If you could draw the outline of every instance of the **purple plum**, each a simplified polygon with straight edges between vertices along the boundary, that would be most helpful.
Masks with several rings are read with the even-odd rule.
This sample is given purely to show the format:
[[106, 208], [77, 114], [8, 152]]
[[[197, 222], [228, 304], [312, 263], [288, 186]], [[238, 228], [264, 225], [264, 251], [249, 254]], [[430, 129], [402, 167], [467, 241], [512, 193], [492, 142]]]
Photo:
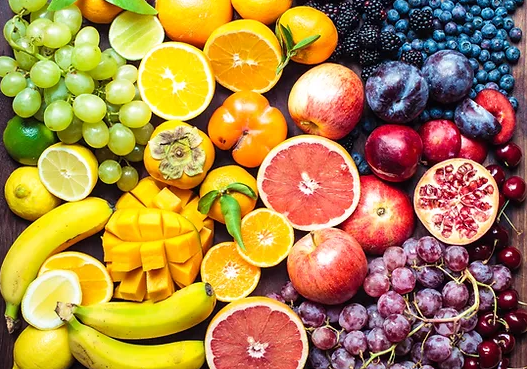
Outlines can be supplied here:
[[461, 133], [471, 138], [490, 139], [501, 131], [501, 126], [495, 117], [481, 106], [469, 98], [467, 98], [460, 103], [459, 103], [455, 111], [454, 121]]

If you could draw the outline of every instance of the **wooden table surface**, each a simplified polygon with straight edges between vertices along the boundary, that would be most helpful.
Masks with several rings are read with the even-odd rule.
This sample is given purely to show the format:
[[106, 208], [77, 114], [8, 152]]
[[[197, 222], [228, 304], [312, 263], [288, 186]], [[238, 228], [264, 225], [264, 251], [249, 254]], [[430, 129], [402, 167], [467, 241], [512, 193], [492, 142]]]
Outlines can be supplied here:
[[[294, 82], [309, 68], [292, 63], [285, 71], [280, 81], [266, 96], [272, 104], [280, 109], [288, 120], [289, 136], [300, 134], [299, 130], [291, 120], [287, 111], [287, 96]], [[3, 190], [0, 193], [0, 261], [3, 260], [10, 246], [23, 229], [28, 226], [28, 222], [14, 215], [6, 205]], [[525, 78], [525, 59], [523, 55], [513, 73], [516, 79], [515, 95], [520, 105], [517, 117], [518, 124], [514, 140], [527, 154], [527, 141], [525, 137], [527, 130], [527, 109], [525, 109], [526, 99], [523, 92], [527, 86]], [[263, 270], [261, 281], [254, 294], [259, 295], [277, 291], [288, 277], [284, 262], [277, 267]], [[16, 335], [9, 335], [3, 323], [0, 321], [0, 369], [12, 369], [12, 350]], [[209, 108], [203, 114], [189, 122], [205, 131], [210, 117], [214, 111], [231, 92], [217, 85], [216, 94]], [[99, 236], [93, 236], [73, 246], [71, 250], [86, 252], [98, 258], [102, 258], [102, 248]], [[2, 188], [9, 174], [20, 165], [11, 159], [0, 141], [0, 184]], [[164, 342], [185, 339], [203, 339], [208, 320], [191, 329], [176, 335], [157, 340], [159, 342]], [[522, 339], [513, 354], [510, 367], [522, 367], [527, 365], [527, 339]], [[115, 187], [98, 183], [92, 195], [102, 197], [115, 204], [121, 192]], [[2, 133], [6, 124], [14, 115], [11, 106], [12, 99], [0, 95], [0, 128]], [[523, 207], [511, 208], [508, 212], [516, 226], [527, 231], [526, 211]], [[514, 284], [523, 300], [527, 302], [527, 282], [523, 268], [515, 274]], [[527, 4], [516, 11], [514, 16], [515, 24], [527, 31]], [[229, 152], [216, 151], [215, 167], [234, 163]], [[0, 22], [1, 28], [12, 15], [7, 1], [3, 0], [0, 4]], [[518, 236], [511, 231], [512, 244], [525, 252], [525, 235]], [[229, 238], [223, 226], [216, 224], [215, 244]], [[0, 55], [12, 55], [12, 51], [2, 36], [0, 36]], [[107, 47], [107, 35], [108, 27], [99, 27], [101, 35], [102, 46]], [[524, 177], [527, 164], [526, 157], [514, 173]], [[413, 180], [402, 185], [411, 193], [423, 167]], [[365, 136], [361, 135], [355, 146], [358, 151], [362, 151]], [[524, 36], [519, 46], [523, 54], [526, 50], [525, 45], [527, 36]], [[422, 226], [418, 225], [415, 235], [427, 234]], [[4, 312], [5, 302], [0, 297], [0, 310]], [[76, 362], [72, 368], [77, 369], [84, 368]], [[296, 232], [297, 238], [301, 236], [300, 232]], [[356, 70], [357, 66], [347, 65]], [[224, 305], [219, 303], [217, 309]], [[256, 176], [256, 170], [251, 172]]]

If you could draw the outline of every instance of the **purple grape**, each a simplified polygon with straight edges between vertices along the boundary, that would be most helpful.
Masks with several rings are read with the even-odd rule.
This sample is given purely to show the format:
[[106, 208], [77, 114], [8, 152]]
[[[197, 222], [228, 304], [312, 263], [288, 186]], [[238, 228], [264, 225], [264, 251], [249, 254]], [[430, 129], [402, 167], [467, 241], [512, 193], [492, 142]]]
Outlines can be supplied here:
[[392, 365], [391, 364], [390, 369], [405, 369], [407, 368], [403, 365], [398, 363], [396, 363]]
[[273, 299], [282, 303], [285, 303], [285, 301], [281, 295], [273, 292], [274, 293], [269, 293], [265, 296], [272, 299]]
[[485, 264], [481, 261], [478, 260], [471, 263], [468, 268], [469, 271], [476, 280], [481, 283], [487, 284], [491, 281], [493, 277], [493, 273], [492, 269], [489, 265]]
[[424, 347], [424, 355], [430, 360], [436, 362], [441, 362], [447, 359], [451, 355], [452, 349], [450, 339], [441, 335], [431, 335], [426, 341]]
[[430, 288], [426, 288], [417, 292], [415, 299], [418, 307], [422, 314], [426, 317], [433, 317], [442, 306], [442, 297], [441, 293], [436, 290]]
[[414, 290], [416, 282], [416, 278], [415, 275], [411, 269], [404, 267], [400, 267], [392, 271], [391, 280], [392, 287], [394, 291], [400, 294], [406, 294]]
[[365, 369], [386, 369], [387, 366], [386, 365], [383, 361], [374, 361], [367, 365]]
[[431, 362], [427, 357], [423, 355], [423, 352], [421, 343], [415, 343], [412, 348], [411, 351], [410, 355], [412, 360], [416, 363], [420, 363], [423, 365], [427, 365], [432, 364], [432, 360]]
[[448, 246], [445, 251], [444, 260], [447, 267], [453, 271], [457, 272], [462, 271], [467, 267], [469, 260], [469, 256], [468, 252], [465, 247], [459, 246]]
[[468, 289], [465, 284], [460, 284], [454, 281], [450, 281], [445, 284], [442, 291], [443, 306], [447, 307], [451, 307], [457, 310], [460, 310], [466, 305], [469, 298], [469, 293]]
[[[465, 317], [460, 319], [459, 323], [462, 331], [466, 332], [471, 331], [475, 328], [477, 324], [478, 318], [477, 314], [472, 313], [468, 315], [470, 317]], [[461, 315], [465, 311], [471, 307], [467, 307], [459, 313], [461, 313]]]
[[[432, 329], [432, 325], [431, 324], [427, 324], [423, 326], [420, 329], [412, 335], [413, 340], [416, 342], [422, 342], [427, 336]], [[412, 330], [410, 331], [414, 331], [417, 327], [421, 325], [423, 323], [420, 321], [418, 321], [412, 325]]]
[[403, 314], [406, 307], [406, 304], [404, 299], [401, 295], [394, 291], [389, 291], [379, 297], [377, 304], [378, 311], [384, 319], [391, 314]]
[[369, 263], [368, 268], [368, 272], [371, 274], [376, 273], [380, 273], [384, 275], [388, 276], [388, 270], [384, 262], [383, 257], [379, 257], [372, 259]]
[[355, 367], [355, 358], [343, 348], [337, 348], [332, 354], [330, 359], [331, 365], [333, 369], [349, 369]]
[[338, 336], [337, 332], [333, 329], [324, 325], [323, 327], [319, 327], [314, 330], [311, 335], [311, 339], [315, 347], [316, 347], [322, 350], [328, 350], [333, 348], [337, 345], [338, 341]]
[[391, 343], [384, 332], [383, 328], [374, 328], [367, 334], [367, 339], [368, 347], [371, 352], [378, 352], [386, 350], [391, 346]]
[[499, 292], [503, 291], [507, 289], [511, 286], [512, 281], [512, 277], [510, 269], [502, 265], [493, 265], [492, 268], [493, 274], [491, 284], [493, 290]]
[[347, 331], [360, 330], [367, 324], [368, 320], [368, 313], [365, 307], [359, 304], [353, 303], [352, 304], [345, 306], [342, 310], [339, 317], [339, 325]]
[[383, 255], [384, 264], [385, 264], [389, 272], [393, 271], [397, 268], [402, 267], [406, 264], [406, 256], [403, 248], [396, 246], [391, 246], [393, 247], [388, 247], [385, 251]]
[[331, 364], [327, 357], [326, 358], [325, 352], [315, 347], [310, 351], [309, 356], [309, 361], [313, 369], [329, 369]]
[[432, 288], [436, 289], [442, 285], [444, 278], [444, 273], [439, 269], [435, 267], [431, 266], [424, 266], [416, 270], [416, 277], [419, 282], [425, 287]]
[[326, 319], [326, 309], [320, 304], [310, 301], [304, 301], [299, 305], [298, 314], [305, 326], [314, 328], [319, 327], [323, 325]]
[[[445, 322], [443, 323], [434, 323], [435, 331], [440, 335], [445, 336], [449, 336], [456, 333], [459, 328], [459, 324], [455, 324], [454, 322]], [[457, 317], [459, 314], [457, 310], [452, 308], [443, 308], [438, 311], [434, 317], [436, 319], [445, 319]]]
[[372, 329], [376, 327], [382, 327], [384, 320], [384, 318], [383, 318], [378, 310], [377, 305], [374, 304], [367, 307], [368, 317], [368, 329]]
[[418, 241], [414, 238], [409, 238], [404, 242], [402, 246], [406, 256], [406, 264], [409, 266], [421, 265], [422, 264], [422, 260], [418, 257], [416, 249]]
[[326, 316], [330, 323], [338, 323], [341, 311], [342, 311], [342, 305], [332, 305], [326, 307]]
[[281, 295], [283, 299], [287, 302], [292, 303], [297, 301], [299, 297], [299, 294], [294, 287], [292, 283], [293, 282], [288, 281], [282, 288], [281, 291]]
[[391, 342], [396, 343], [403, 341], [408, 335], [410, 331], [411, 326], [407, 319], [403, 315], [399, 314], [393, 314], [388, 316], [385, 320], [383, 324], [383, 329], [386, 336]]
[[367, 350], [367, 339], [365, 334], [361, 331], [352, 331], [347, 333], [342, 345], [349, 353], [356, 356], [359, 355]]
[[464, 356], [458, 348], [454, 347], [450, 356], [444, 361], [440, 363], [439, 364], [439, 369], [462, 369], [464, 365]]
[[464, 333], [458, 343], [459, 349], [465, 353], [470, 354], [477, 354], [477, 348], [480, 343], [483, 342], [483, 339], [479, 333], [475, 331], [470, 331]]
[[[492, 309], [494, 305], [494, 295], [491, 290], [487, 287], [479, 286], [478, 290], [479, 292], [479, 307], [478, 311], [488, 311]], [[474, 295], [473, 291], [470, 295], [468, 302], [468, 305], [472, 306], [475, 302]]]
[[429, 364], [421, 366], [421, 369], [436, 369], [431, 365], [427, 365]]
[[417, 366], [416, 363], [415, 363], [411, 361], [404, 361], [400, 363], [404, 368], [409, 369], [413, 369]]
[[390, 290], [390, 281], [388, 277], [382, 273], [376, 272], [371, 274], [367, 275], [363, 283], [364, 290], [369, 296], [374, 297], [378, 297]]
[[401, 356], [407, 355], [410, 351], [413, 345], [414, 340], [410, 337], [407, 337], [396, 346], [395, 351], [396, 355]]
[[424, 261], [428, 263], [434, 263], [441, 259], [443, 253], [442, 248], [438, 240], [433, 237], [425, 236], [418, 240], [418, 243], [416, 249], [418, 256]]
[[339, 332], [339, 345], [342, 346], [343, 346], [344, 341], [348, 333], [349, 332], [347, 332], [343, 329], [342, 328]]

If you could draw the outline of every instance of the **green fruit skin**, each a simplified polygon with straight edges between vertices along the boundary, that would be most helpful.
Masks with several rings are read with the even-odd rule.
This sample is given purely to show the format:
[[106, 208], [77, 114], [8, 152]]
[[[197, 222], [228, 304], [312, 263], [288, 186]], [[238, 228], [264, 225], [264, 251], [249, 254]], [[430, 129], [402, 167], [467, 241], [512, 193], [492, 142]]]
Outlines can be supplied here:
[[55, 133], [47, 128], [44, 124], [32, 118], [26, 119], [16, 116], [8, 122], [3, 134], [3, 143], [9, 155], [18, 162], [24, 165], [36, 166], [39, 157], [46, 148], [57, 142], [57, 137]]

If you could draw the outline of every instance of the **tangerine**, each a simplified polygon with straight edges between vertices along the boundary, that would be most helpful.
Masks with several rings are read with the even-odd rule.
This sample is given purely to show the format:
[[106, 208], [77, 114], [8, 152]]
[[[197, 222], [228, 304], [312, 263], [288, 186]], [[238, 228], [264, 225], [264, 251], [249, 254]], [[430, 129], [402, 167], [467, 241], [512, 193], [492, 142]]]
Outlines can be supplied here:
[[108, 24], [112, 22], [123, 9], [112, 4], [104, 0], [78, 0], [74, 3], [81, 11], [83, 17], [94, 23], [101, 24]]

